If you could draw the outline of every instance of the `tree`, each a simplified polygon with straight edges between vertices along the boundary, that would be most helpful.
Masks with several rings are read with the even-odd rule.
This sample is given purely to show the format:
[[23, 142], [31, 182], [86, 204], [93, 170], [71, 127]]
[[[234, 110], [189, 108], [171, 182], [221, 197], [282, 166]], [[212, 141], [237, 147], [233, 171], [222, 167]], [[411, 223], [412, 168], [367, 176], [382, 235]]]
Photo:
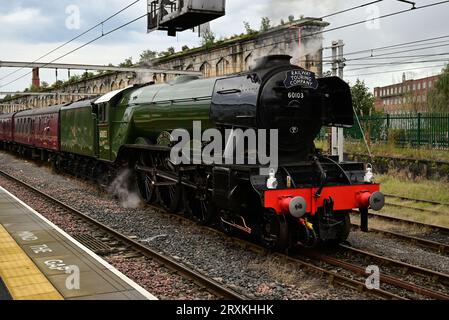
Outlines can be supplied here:
[[165, 51], [163, 51], [158, 54], [159, 57], [167, 57], [171, 55], [175, 54], [176, 51], [174, 47], [170, 47]]
[[70, 77], [67, 82], [70, 83], [68, 84], [74, 83], [81, 80], [81, 76], [77, 75], [74, 75]]
[[142, 63], [147, 62], [151, 60], [156, 58], [158, 53], [155, 51], [149, 50], [145, 50], [140, 54], [140, 58], [139, 62]]
[[281, 25], [285, 25], [285, 23], [284, 19], [281, 19], [280, 23]]
[[439, 80], [435, 84], [433, 88], [430, 92], [428, 98], [428, 102], [430, 111], [435, 112], [449, 112], [449, 64], [442, 71]]
[[202, 45], [206, 47], [208, 47], [212, 46], [215, 42], [216, 38], [216, 36], [213, 32], [209, 31], [206, 31], [202, 36]]
[[374, 110], [374, 102], [375, 100], [373, 94], [369, 92], [369, 88], [365, 85], [364, 81], [357, 79], [355, 85], [351, 87], [351, 93], [353, 101], [353, 105], [354, 109], [359, 116], [365, 116], [373, 114]]
[[250, 23], [246, 21], [243, 21], [244, 25], [245, 31], [247, 35], [252, 35], [257, 33], [257, 31], [251, 28]]
[[190, 48], [186, 45], [182, 46], [182, 50], [181, 48], [182, 52], [184, 52], [190, 50]]
[[56, 82], [52, 84], [51, 88], [53, 89], [63, 87], [61, 86], [65, 83], [61, 80], [57, 80]]
[[289, 15], [288, 20], [290, 21], [288, 22], [293, 22], [295, 19], [294, 15]]
[[33, 85], [31, 85], [29, 89], [28, 87], [25, 92], [39, 92], [40, 90], [40, 88]]
[[265, 32], [269, 30], [271, 27], [271, 20], [267, 17], [262, 17], [261, 22], [260, 30], [261, 32]]
[[41, 88], [45, 89], [49, 87], [49, 84], [47, 82], [43, 81], [41, 84]]
[[132, 57], [128, 57], [130, 58], [125, 59], [125, 61], [119, 64], [119, 67], [131, 67], [133, 66]]
[[81, 78], [82, 80], [86, 80], [94, 76], [95, 75], [91, 72], [87, 72], [83, 73], [83, 74]]

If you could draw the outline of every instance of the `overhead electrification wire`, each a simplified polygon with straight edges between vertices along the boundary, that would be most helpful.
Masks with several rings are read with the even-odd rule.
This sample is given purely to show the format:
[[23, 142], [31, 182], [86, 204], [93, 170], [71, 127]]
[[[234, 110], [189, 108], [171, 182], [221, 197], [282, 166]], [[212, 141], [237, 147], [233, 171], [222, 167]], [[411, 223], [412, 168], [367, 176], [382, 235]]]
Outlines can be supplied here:
[[363, 59], [367, 59], [373, 57], [381, 57], [390, 55], [397, 54], [412, 52], [425, 50], [437, 48], [445, 47], [449, 46], [449, 42], [448, 44], [425, 47], [425, 48], [410, 49], [399, 51], [387, 53], [372, 55], [372, 56], [357, 58], [347, 59], [344, 61], [355, 61]]
[[[374, 21], [379, 20], [398, 15], [409, 12], [418, 10], [425, 9], [449, 3], [449, 0], [445, 0], [418, 7], [399, 11], [388, 14], [371, 19], [367, 20], [363, 20], [343, 25], [333, 28], [324, 30], [301, 36], [302, 37], [296, 37], [296, 40], [301, 40], [307, 38], [316, 36], [322, 34], [358, 25], [365, 23], [369, 21]], [[250, 49], [246, 49], [235, 53], [243, 53], [247, 52], [252, 51], [266, 47], [285, 43], [285, 39], [280, 41], [274, 42], [264, 45], [256, 46]], [[311, 19], [311, 21], [321, 21], [323, 18], [317, 18], [315, 19]], [[208, 60], [209, 62], [211, 61], [220, 60], [220, 57]], [[358, 6], [350, 9], [354, 10], [361, 7]], [[326, 57], [322, 59], [328, 59], [333, 57]], [[367, 50], [363, 50], [362, 52], [367, 52]], [[326, 16], [334, 15], [330, 14]], [[369, 5], [368, 3], [364, 6]], [[438, 39], [437, 37], [433, 40]]]
[[[408, 42], [397, 44], [380, 47], [371, 48], [347, 53], [346, 52], [344, 56], [355, 55], [368, 52], [370, 53], [376, 51], [380, 51], [397, 48], [398, 47], [418, 46], [429, 45], [426, 43], [422, 43], [425, 42], [436, 40], [449, 38], [449, 35], [444, 35], [446, 36], [442, 36], [424, 39]], [[333, 57], [331, 56], [325, 56], [327, 57], [323, 57], [323, 59], [328, 59]], [[442, 43], [441, 41], [435, 43], [431, 43], [431, 44], [435, 44]]]
[[[315, 36], [321, 34], [354, 26], [362, 24], [368, 21], [373, 21], [382, 19], [398, 15], [412, 11], [415, 11], [449, 3], [449, 0], [445, 0], [430, 4], [421, 6], [414, 9], [403, 10], [395, 12], [381, 16], [368, 20], [363, 20], [351, 23], [333, 28], [324, 30], [317, 32], [301, 36], [299, 40], [306, 38]], [[58, 60], [67, 55], [72, 53], [101, 38], [111, 33], [147, 16], [147, 13], [111, 31], [101, 36], [96, 38], [81, 46], [54, 60], [48, 63], [43, 65], [44, 66], [48, 64]], [[379, 1], [374, 1], [366, 4], [357, 6], [352, 8], [341, 11], [342, 12], [346, 12], [357, 9], [364, 6], [370, 5]], [[25, 75], [14, 80], [10, 82], [5, 85], [0, 86], [0, 88], [11, 84], [28, 75], [29, 73]], [[267, 45], [260, 46], [253, 48], [250, 51], [268, 46]], [[271, 43], [270, 46], [277, 44], [283, 43], [285, 41], [280, 41], [276, 43]], [[333, 13], [325, 16], [324, 17], [332, 16], [338, 13]], [[249, 51], [251, 49], [247, 49], [240, 52], [243, 53]], [[321, 20], [321, 18], [311, 20]]]
[[[331, 17], [340, 14], [375, 4], [385, 0], [375, 0], [377, 1], [372, 1], [346, 9], [337, 12], [331, 13], [319, 18], [312, 19], [313, 22], [315, 20], [320, 21], [325, 18]], [[61, 48], [67, 44], [77, 39], [83, 35], [94, 29], [113, 17], [135, 4], [142, 0], [136, 0], [125, 8], [118, 12], [112, 16], [86, 31], [82, 34], [53, 50], [47, 54], [34, 61], [35, 62], [39, 60], [53, 52]], [[13, 83], [32, 73], [32, 71], [18, 78], [11, 81], [4, 85], [0, 85], [0, 88], [4, 87]], [[65, 56], [84, 47], [89, 44], [100, 39], [103, 35], [90, 41], [86, 44], [66, 54]], [[26, 67], [23, 67], [19, 69], [0, 79], [0, 81], [22, 69]], [[40, 67], [43, 67], [48, 64], [54, 62], [58, 60], [63, 57], [60, 57]], [[142, 16], [136, 19], [138, 20], [144, 17]], [[147, 14], [143, 15], [146, 16]]]
[[420, 64], [434, 62], [448, 62], [449, 64], [449, 59], [431, 59], [433, 60], [413, 61], [396, 62], [388, 63], [368, 64], [355, 64], [350, 66], [364, 66], [364, 67], [349, 69], [346, 71], [355, 71], [362, 70], [379, 67], [386, 66], [395, 66], [399, 65], [416, 64]]
[[[409, 71], [425, 69], [432, 68], [443, 68], [447, 66], [446, 64], [442, 64], [440, 65], [435, 65], [422, 67], [418, 67], [406, 69], [390, 70], [389, 69], [388, 73], [398, 72]], [[352, 75], [346, 74], [345, 77], [356, 77], [374, 75], [383, 74], [387, 73], [384, 71], [380, 71], [382, 72], [365, 73], [353, 74]]]
[[[394, 59], [413, 58], [432, 57], [438, 56], [442, 56], [449, 55], [449, 52], [445, 52], [443, 53], [438, 53], [428, 54], [416, 55], [396, 56], [375, 57], [369, 57], [361, 58], [357, 61], [369, 60], [367, 61], [386, 60]], [[347, 61], [353, 61], [351, 60], [344, 60]], [[327, 59], [326, 62], [328, 61]]]
[[[80, 34], [60, 45], [52, 50], [48, 52], [31, 62], [31, 63], [35, 63], [44, 58], [48, 56], [58, 50], [66, 46], [72, 42], [80, 38], [100, 26], [102, 26], [107, 22], [128, 9], [141, 1], [142, 0], [136, 0], [125, 7], [116, 12], [107, 18], [88, 29]], [[18, 72], [27, 67], [29, 67], [32, 65], [28, 65], [20, 68], [14, 71], [9, 73], [0, 79], [0, 81], [1, 81]]]
[[[39, 67], [42, 68], [67, 56], [77, 51], [98, 40], [104, 37], [137, 21], [143, 19], [141, 18], [147, 17], [147, 14], [144, 14], [140, 16], [105, 33], [89, 41], [66, 53], [51, 61], [46, 63], [42, 63]], [[4, 87], [13, 83], [27, 76], [33, 72], [29, 72], [11, 81], [4, 85], [1, 85], [0, 88]]]
[[365, 23], [369, 21], [374, 21], [394, 16], [398, 15], [412, 11], [420, 10], [440, 5], [449, 3], [449, 0], [444, 0], [446, 1], [441, 1], [434, 3], [429, 4], [414, 8], [412, 8], [395, 12], [387, 14], [368, 20], [363, 20], [336, 27], [328, 29], [318, 32], [309, 34], [302, 37], [301, 38], [313, 37], [313, 36], [345, 28], [358, 25]]

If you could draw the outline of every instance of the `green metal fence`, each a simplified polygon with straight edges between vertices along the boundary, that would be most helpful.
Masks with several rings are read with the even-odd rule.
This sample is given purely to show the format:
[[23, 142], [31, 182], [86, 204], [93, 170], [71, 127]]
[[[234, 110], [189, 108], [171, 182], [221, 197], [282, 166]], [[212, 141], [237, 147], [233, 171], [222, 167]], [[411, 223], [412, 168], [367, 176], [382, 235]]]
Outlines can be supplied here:
[[[400, 146], [424, 147], [439, 149], [449, 149], [449, 113], [406, 113], [408, 114], [385, 115], [365, 117], [360, 118], [361, 126], [367, 137], [373, 142], [385, 142], [394, 143]], [[356, 123], [352, 129], [345, 129], [345, 137], [349, 139], [362, 139], [362, 134], [359, 125]]]

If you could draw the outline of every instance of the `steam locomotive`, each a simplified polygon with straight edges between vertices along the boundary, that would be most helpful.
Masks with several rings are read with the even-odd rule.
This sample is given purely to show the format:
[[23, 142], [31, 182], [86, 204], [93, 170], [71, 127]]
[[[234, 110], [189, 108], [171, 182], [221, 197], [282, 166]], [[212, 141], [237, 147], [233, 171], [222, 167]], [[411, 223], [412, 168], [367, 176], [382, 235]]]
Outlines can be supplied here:
[[[269, 248], [279, 250], [298, 245], [312, 247], [323, 243], [344, 241], [350, 233], [350, 212], [357, 207], [361, 214], [361, 229], [367, 231], [368, 209], [380, 210], [384, 204], [384, 197], [363, 163], [339, 162], [337, 158], [325, 155], [315, 148], [314, 141], [323, 126], [349, 127], [353, 125], [352, 101], [349, 86], [337, 77], [316, 79], [314, 74], [290, 63], [291, 56], [277, 55], [264, 57], [248, 72], [218, 78], [202, 79], [191, 76], [182, 76], [169, 83], [137, 85], [111, 92], [96, 99], [8, 114], [0, 115], [0, 140], [3, 148], [52, 163], [56, 169], [69, 171], [107, 184], [123, 168], [132, 168], [134, 184], [145, 202], [160, 206], [169, 211], [182, 213], [203, 224], [215, 225], [230, 233], [242, 233], [257, 240]], [[229, 141], [235, 138], [234, 132], [269, 130], [277, 132], [277, 169], [257, 162], [247, 161], [255, 150], [243, 148], [245, 163], [237, 164], [224, 161], [213, 163], [176, 163], [170, 154], [178, 141], [173, 136], [174, 130], [181, 129], [192, 133], [195, 121], [200, 123], [202, 132], [212, 128], [223, 134], [221, 157], [238, 152], [232, 146], [229, 153]], [[213, 140], [200, 142], [199, 151], [204, 150]], [[257, 147], [271, 148], [270, 142], [264, 142]], [[269, 174], [262, 174], [264, 168]]]

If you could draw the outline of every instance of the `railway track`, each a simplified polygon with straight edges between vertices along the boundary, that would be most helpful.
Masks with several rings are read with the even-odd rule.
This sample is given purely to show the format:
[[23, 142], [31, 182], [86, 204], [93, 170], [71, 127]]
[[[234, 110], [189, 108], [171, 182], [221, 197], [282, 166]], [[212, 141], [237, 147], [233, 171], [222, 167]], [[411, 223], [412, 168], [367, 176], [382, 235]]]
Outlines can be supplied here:
[[374, 254], [367, 251], [351, 247], [345, 244], [340, 244], [339, 246], [342, 250], [344, 255], [352, 256], [357, 255], [362, 257], [365, 260], [374, 261], [381, 265], [387, 265], [396, 269], [403, 274], [412, 274], [418, 276], [423, 277], [430, 281], [435, 283], [438, 282], [445, 286], [449, 286], [449, 275], [422, 267], [416, 266], [400, 261]]
[[[380, 273], [380, 282], [381, 286], [390, 286], [396, 288], [400, 291], [407, 291], [406, 295], [413, 294], [432, 299], [441, 300], [449, 300], [449, 295], [440, 291], [439, 291], [425, 287], [420, 284], [412, 283], [404, 280], [400, 277], [382, 269]], [[320, 263], [325, 263], [332, 266], [340, 268], [362, 277], [366, 277], [366, 270], [364, 266], [343, 260], [332, 255], [322, 253], [314, 251], [302, 250], [301, 249], [299, 257], [295, 257], [296, 259], [300, 259], [304, 256]], [[406, 266], [411, 270], [418, 272], [418, 269], [427, 276], [437, 275], [440, 279], [449, 280], [446, 275], [434, 272], [433, 271], [412, 266]], [[401, 262], [390, 259], [385, 259], [377, 255], [376, 260], [381, 263], [387, 263], [391, 265], [404, 267]], [[359, 250], [357, 253], [373, 258], [373, 254]]]
[[207, 277], [200, 273], [176, 261], [172, 258], [155, 251], [148, 247], [143, 245], [138, 242], [90, 217], [74, 208], [39, 190], [25, 182], [12, 176], [0, 170], [0, 175], [20, 185], [41, 197], [51, 202], [57, 206], [79, 218], [131, 248], [137, 253], [154, 260], [163, 266], [169, 269], [179, 275], [190, 280], [194, 283], [220, 298], [228, 300], [248, 300], [248, 298], [230, 289], [216, 281]]
[[[277, 260], [304, 268], [327, 277], [329, 285], [338, 285], [354, 289], [361, 292], [365, 292], [377, 298], [393, 300], [408, 300], [408, 298], [393, 292], [382, 289], [368, 289], [363, 281], [342, 275], [325, 267], [320, 267], [313, 263], [304, 260], [305, 256], [319, 263], [324, 263], [330, 266], [342, 268], [362, 278], [367, 276], [364, 268], [337, 258], [303, 249], [293, 254], [271, 253]], [[428, 282], [436, 285], [439, 283], [445, 286], [449, 286], [449, 275], [381, 256], [345, 245], [340, 245], [338, 249], [343, 250], [344, 254], [357, 255], [367, 258], [372, 262], [374, 261], [379, 265], [387, 265], [391, 268], [396, 268], [402, 275], [411, 274], [415, 276], [420, 277], [422, 282]], [[381, 282], [396, 288], [428, 298], [440, 300], [449, 300], [449, 295], [432, 289], [402, 280], [400, 276], [386, 275], [381, 276]], [[231, 242], [247, 250], [251, 250], [259, 254], [270, 254], [266, 249], [249, 241], [234, 237], [229, 237]], [[186, 218], [175, 214], [167, 213], [174, 219], [181, 221], [193, 222]], [[200, 226], [210, 232], [223, 234], [221, 231], [208, 227]], [[158, 206], [153, 208], [161, 210]]]
[[436, 215], [442, 214], [441, 213], [440, 211], [424, 208], [423, 208], [412, 206], [401, 204], [389, 202], [385, 202], [385, 206], [388, 207], [388, 206], [393, 207], [399, 208], [412, 210], [419, 211]]
[[445, 203], [436, 201], [427, 200], [410, 198], [408, 197], [401, 196], [390, 194], [385, 193], [384, 195], [387, 197], [391, 198], [395, 198], [400, 200], [412, 202], [421, 203], [440, 206], [445, 206], [449, 207], [449, 203]]
[[[191, 269], [186, 267], [169, 257], [163, 255], [131, 239], [68, 205], [16, 178], [0, 170], [1, 175], [19, 184], [67, 210], [117, 239], [128, 245], [141, 254], [157, 261], [168, 268], [181, 275], [190, 279], [215, 295], [227, 299], [235, 299], [242, 300], [247, 298]], [[271, 254], [278, 260], [286, 262], [326, 277], [329, 284], [350, 288], [361, 292], [365, 292], [374, 297], [382, 299], [406, 300], [406, 298], [396, 293], [381, 289], [368, 289], [363, 281], [342, 275], [335, 271], [305, 261], [299, 257], [278, 253]], [[345, 246], [340, 246], [347, 251], [356, 252], [377, 260], [382, 264], [390, 264], [417, 275], [425, 276], [434, 281], [439, 281], [445, 284], [449, 282], [449, 276], [426, 269], [404, 263]], [[449, 299], [449, 296], [430, 289], [423, 288], [391, 276], [383, 276], [382, 281], [406, 290], [434, 299]], [[360, 276], [366, 276], [365, 269], [342, 260], [319, 254], [315, 254], [314, 259], [332, 266], [337, 266]], [[256, 244], [238, 238], [230, 237], [231, 241], [241, 246], [259, 253], [267, 253], [266, 249]], [[193, 223], [190, 219], [176, 214], [166, 213], [175, 218]], [[221, 231], [208, 227], [200, 226], [208, 230], [223, 234]], [[165, 212], [160, 207], [150, 206], [160, 211]]]
[[[381, 234], [415, 244], [425, 248], [430, 249], [440, 254], [447, 255], [449, 254], [449, 244], [444, 242], [436, 241], [428, 239], [422, 237], [414, 236], [398, 232], [375, 228], [370, 227], [369, 231]], [[369, 213], [370, 218], [382, 219], [394, 223], [406, 224], [421, 228], [427, 228], [441, 235], [441, 238], [445, 238], [449, 239], [449, 228], [441, 226], [431, 225], [421, 223], [410, 220], [402, 219], [390, 216], [374, 213]], [[352, 224], [354, 228], [359, 228], [359, 224]], [[358, 211], [354, 210], [353, 213], [358, 215]]]
[[[70, 206], [39, 190], [25, 182], [10, 175], [0, 170], [0, 174], [6, 178], [17, 183], [62, 208], [102, 230], [119, 240], [135, 249], [138, 253], [160, 262], [160, 263], [173, 271], [189, 278], [217, 296], [228, 299], [243, 300], [248, 298], [229, 289], [214, 281], [166, 256], [162, 255], [116, 231]], [[391, 300], [404, 300], [401, 296], [382, 290], [369, 290], [366, 286], [364, 282], [345, 277], [337, 273], [291, 257], [287, 255], [274, 252], [273, 256], [278, 260], [293, 264], [302, 268], [308, 270], [312, 273], [325, 276], [330, 286], [340, 286], [352, 289], [359, 292], [365, 292], [370, 295], [377, 298]], [[238, 238], [228, 237], [235, 244], [245, 248], [250, 249], [260, 254], [266, 254], [266, 249], [256, 244]], [[194, 222], [187, 218], [177, 214], [166, 213], [173, 218], [194, 224]], [[210, 232], [223, 234], [221, 231], [205, 226], [198, 226]], [[162, 208], [150, 205], [149, 206], [161, 212], [165, 212]]]

